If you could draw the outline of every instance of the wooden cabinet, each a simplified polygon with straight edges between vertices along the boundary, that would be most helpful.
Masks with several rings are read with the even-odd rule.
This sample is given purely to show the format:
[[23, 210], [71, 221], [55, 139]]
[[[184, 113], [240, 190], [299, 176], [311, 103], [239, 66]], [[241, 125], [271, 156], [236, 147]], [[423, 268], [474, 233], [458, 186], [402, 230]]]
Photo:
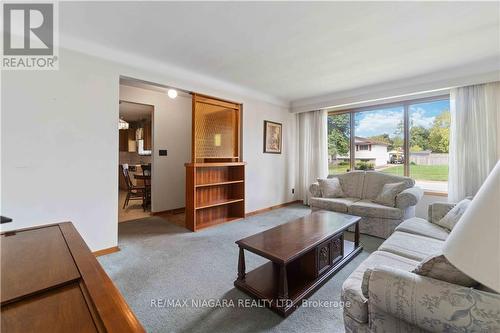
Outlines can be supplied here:
[[130, 145], [128, 141], [134, 141], [135, 143], [135, 129], [130, 128], [128, 129], [119, 130], [119, 151], [122, 152], [135, 152], [134, 145]]
[[239, 219], [245, 217], [244, 174], [245, 162], [235, 162], [231, 163], [186, 163], [186, 225], [188, 229], [195, 231], [210, 226]]
[[152, 150], [152, 125], [151, 121], [144, 123], [143, 130], [144, 150]]
[[122, 130], [119, 130], [119, 151], [122, 152], [128, 152], [128, 130], [124, 129], [120, 129]]
[[37, 227], [21, 230], [1, 233], [1, 270], [2, 274], [1, 285], [1, 332], [144, 332], [143, 328], [117, 289], [97, 261], [71, 223], [67, 222], [58, 224]]

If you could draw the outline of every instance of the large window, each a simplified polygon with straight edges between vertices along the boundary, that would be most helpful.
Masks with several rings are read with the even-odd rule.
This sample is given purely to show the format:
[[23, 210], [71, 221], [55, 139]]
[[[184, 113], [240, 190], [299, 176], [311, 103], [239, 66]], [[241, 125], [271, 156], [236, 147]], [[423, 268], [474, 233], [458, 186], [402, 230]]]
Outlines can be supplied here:
[[344, 173], [350, 170], [350, 125], [351, 113], [342, 113], [340, 114], [330, 114], [328, 118], [328, 142], [329, 164], [329, 171], [330, 175]]
[[432, 102], [413, 104], [409, 106], [409, 134], [410, 144], [409, 175], [416, 180], [417, 184], [423, 188], [430, 190], [447, 192], [448, 170], [449, 136], [450, 119], [449, 104], [449, 100], [441, 100]]
[[400, 175], [404, 175], [404, 171], [400, 164], [403, 163], [404, 141], [404, 107], [399, 107], [386, 108], [360, 112], [355, 112], [355, 124], [354, 137], [356, 148], [354, 155], [356, 170], [375, 170]]
[[405, 175], [414, 178], [419, 186], [430, 191], [447, 192], [449, 135], [450, 116], [449, 111], [449, 100], [447, 96], [415, 101], [408, 101], [385, 106], [358, 109], [340, 112], [330, 112], [328, 120], [329, 171], [331, 175], [345, 172], [353, 169], [360, 170], [372, 170], [401, 176]]

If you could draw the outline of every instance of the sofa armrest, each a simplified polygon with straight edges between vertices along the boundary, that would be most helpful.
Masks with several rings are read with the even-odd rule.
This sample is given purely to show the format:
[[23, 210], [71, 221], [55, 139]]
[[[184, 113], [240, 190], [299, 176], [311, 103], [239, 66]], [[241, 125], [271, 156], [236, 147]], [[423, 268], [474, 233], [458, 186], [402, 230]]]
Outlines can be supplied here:
[[[382, 327], [387, 331], [398, 331], [398, 327], [418, 327], [429, 332], [500, 332], [500, 295], [495, 293], [482, 291], [453, 284], [422, 276], [406, 271], [385, 266], [380, 266], [366, 272], [368, 304], [370, 327]], [[385, 320], [387, 315], [392, 317], [396, 320]]]
[[423, 190], [420, 188], [415, 186], [407, 189], [403, 191], [396, 196], [396, 207], [401, 209], [405, 209], [412, 206], [415, 206], [423, 196]]
[[311, 197], [322, 197], [322, 194], [320, 189], [319, 184], [318, 182], [314, 182], [316, 183], [312, 183], [309, 188], [309, 191], [311, 195]]
[[434, 223], [436, 223], [444, 217], [455, 205], [454, 203], [440, 202], [436, 202], [431, 204], [430, 204], [428, 208], [428, 218], [429, 222]]

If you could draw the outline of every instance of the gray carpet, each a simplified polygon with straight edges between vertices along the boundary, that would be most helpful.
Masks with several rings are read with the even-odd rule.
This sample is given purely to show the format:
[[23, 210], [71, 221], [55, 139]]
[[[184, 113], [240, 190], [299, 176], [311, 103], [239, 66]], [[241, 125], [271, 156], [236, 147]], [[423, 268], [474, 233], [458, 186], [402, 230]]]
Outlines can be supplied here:
[[[285, 319], [266, 308], [250, 308], [238, 307], [238, 300], [246, 299], [251, 300], [246, 294], [234, 288], [233, 283], [236, 277], [238, 249], [234, 241], [310, 213], [309, 208], [301, 205], [295, 205], [253, 216], [243, 220], [214, 227], [195, 233], [190, 232], [159, 217], [152, 217], [137, 221], [119, 223], [119, 252], [99, 257], [99, 261], [120, 290], [131, 307], [148, 332], [343, 332], [342, 308], [338, 307], [301, 307]], [[340, 288], [347, 276], [381, 243], [380, 239], [361, 235], [364, 251], [335, 275], [313, 295], [308, 299], [315, 300], [340, 301]], [[231, 299], [236, 307], [195, 307], [191, 299], [215, 301], [225, 299], [229, 306]], [[188, 307], [156, 307], [151, 305], [151, 299], [156, 299], [188, 301]], [[246, 252], [246, 266], [248, 271], [266, 262], [263, 258]]]

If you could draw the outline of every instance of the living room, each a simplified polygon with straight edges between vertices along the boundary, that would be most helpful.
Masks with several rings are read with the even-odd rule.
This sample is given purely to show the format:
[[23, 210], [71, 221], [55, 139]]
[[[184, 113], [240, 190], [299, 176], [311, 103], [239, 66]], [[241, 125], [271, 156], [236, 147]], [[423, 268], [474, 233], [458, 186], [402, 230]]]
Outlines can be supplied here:
[[[493, 204], [498, 204], [500, 141], [500, 2], [238, 2], [48, 2], [34, 6], [3, 2], [5, 32], [1, 80], [2, 109], [1, 126], [2, 138], [1, 163], [2, 331], [147, 331], [156, 332], [288, 331], [383, 332], [499, 331], [500, 309], [500, 221]], [[118, 224], [120, 211], [119, 191], [120, 163], [119, 100], [153, 106], [151, 161], [151, 187], [151, 197], [140, 195], [141, 205], [150, 200], [151, 214]], [[43, 322], [27, 315], [43, 305], [50, 309]], [[446, 292], [460, 300], [449, 305]], [[23, 38], [25, 22], [32, 37]], [[28, 21], [19, 12], [34, 12]], [[66, 267], [53, 275], [48, 272], [56, 267]], [[441, 276], [453, 268], [451, 280]], [[432, 275], [431, 263], [441, 273]], [[30, 67], [29, 59], [39, 59]]]

